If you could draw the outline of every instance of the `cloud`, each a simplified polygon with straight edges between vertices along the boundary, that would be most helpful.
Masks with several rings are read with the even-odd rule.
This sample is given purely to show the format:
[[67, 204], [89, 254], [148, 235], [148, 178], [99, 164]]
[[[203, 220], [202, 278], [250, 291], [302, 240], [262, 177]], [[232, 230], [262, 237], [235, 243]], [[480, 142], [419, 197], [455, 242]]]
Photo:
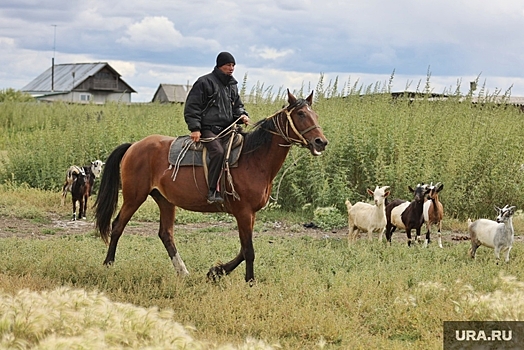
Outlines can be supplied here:
[[216, 51], [220, 46], [215, 40], [211, 40], [198, 37], [184, 37], [182, 33], [176, 29], [174, 23], [170, 21], [167, 17], [161, 16], [145, 17], [141, 21], [131, 24], [127, 29], [125, 35], [116, 41], [125, 46], [142, 50], [148, 50], [156, 52], [162, 52], [171, 51], [178, 48], [211, 48]]
[[266, 60], [273, 60], [291, 55], [294, 53], [294, 50], [290, 49], [279, 50], [274, 48], [266, 47], [259, 48], [255, 46], [251, 46], [253, 47], [250, 47], [250, 52], [254, 54], [254, 55], [262, 58]]
[[136, 63], [132, 62], [117, 60], [112, 60], [107, 62], [110, 66], [114, 68], [122, 77], [126, 77], [123, 79], [134, 77], [136, 73]]

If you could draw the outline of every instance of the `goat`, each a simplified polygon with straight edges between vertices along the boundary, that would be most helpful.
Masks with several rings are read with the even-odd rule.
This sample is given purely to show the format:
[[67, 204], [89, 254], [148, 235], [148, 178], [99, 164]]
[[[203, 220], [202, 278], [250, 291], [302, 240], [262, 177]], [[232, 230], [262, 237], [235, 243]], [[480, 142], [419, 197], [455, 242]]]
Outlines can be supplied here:
[[86, 214], [88, 198], [91, 193], [92, 185], [94, 182], [94, 175], [92, 175], [90, 168], [86, 168], [84, 174], [79, 174], [73, 182], [71, 186], [71, 192], [73, 209], [72, 220], [75, 221], [77, 217], [76, 214], [76, 205], [79, 201], [79, 208], [78, 217], [81, 218], [86, 219]]
[[512, 221], [512, 217], [515, 210], [515, 206], [508, 207], [508, 204], [503, 208], [494, 207], [498, 213], [496, 221], [485, 219], [478, 219], [472, 223], [470, 219], [468, 219], [468, 229], [471, 241], [471, 247], [469, 250], [469, 255], [474, 259], [477, 248], [482, 245], [494, 249], [494, 253], [498, 264], [500, 260], [500, 251], [506, 252], [505, 263], [509, 262], [509, 256], [514, 240], [514, 231]]
[[355, 240], [359, 231], [367, 232], [369, 240], [372, 240], [372, 234], [375, 230], [379, 232], [379, 240], [382, 241], [383, 233], [386, 226], [385, 203], [390, 193], [389, 186], [378, 187], [377, 185], [374, 191], [367, 189], [368, 194], [374, 197], [374, 205], [362, 202], [358, 202], [353, 205], [347, 199], [345, 202], [348, 212], [348, 229], [349, 227], [348, 241], [350, 242]]
[[[66, 178], [64, 183], [62, 189], [61, 205], [63, 206], [68, 192], [71, 192], [72, 186], [74, 181], [78, 178], [79, 174], [83, 174], [85, 176], [86, 169], [90, 169], [90, 173], [94, 176], [93, 180], [99, 177], [102, 170], [102, 168], [105, 163], [100, 160], [96, 160], [91, 162], [90, 166], [81, 167], [74, 165], [69, 168], [66, 173]], [[88, 194], [91, 195], [91, 193]]]
[[412, 245], [411, 236], [411, 230], [415, 228], [417, 236], [419, 236], [421, 228], [424, 222], [423, 211], [423, 204], [425, 196], [429, 190], [427, 185], [423, 184], [418, 184], [414, 190], [409, 185], [408, 188], [414, 195], [414, 200], [411, 202], [399, 199], [395, 199], [386, 206], [386, 239], [391, 245], [391, 237], [396, 228], [405, 229], [407, 234], [408, 242], [408, 246]]
[[76, 220], [76, 205], [79, 201], [79, 210], [78, 217], [85, 219], [86, 215], [88, 199], [91, 195], [95, 179], [100, 176], [102, 168], [105, 163], [99, 160], [97, 160], [92, 162], [90, 166], [79, 167], [77, 166], [71, 166], [66, 173], [66, 180], [62, 189], [62, 205], [63, 205], [68, 192], [71, 192], [73, 208], [72, 220]]
[[438, 244], [440, 248], [443, 248], [442, 243], [441, 232], [442, 220], [444, 211], [442, 203], [439, 200], [438, 194], [442, 190], [444, 186], [442, 183], [438, 182], [437, 184], [433, 186], [432, 183], [429, 187], [429, 191], [427, 195], [427, 199], [424, 203], [423, 210], [424, 220], [426, 224], [427, 230], [424, 246], [425, 248], [430, 242], [430, 233], [432, 224], [437, 225], [438, 231]]

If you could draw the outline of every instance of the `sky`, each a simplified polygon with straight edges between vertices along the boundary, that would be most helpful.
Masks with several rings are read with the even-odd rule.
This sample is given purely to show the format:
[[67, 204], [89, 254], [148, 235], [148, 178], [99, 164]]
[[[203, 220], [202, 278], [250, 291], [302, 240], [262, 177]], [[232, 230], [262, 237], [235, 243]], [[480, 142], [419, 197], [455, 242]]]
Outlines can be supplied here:
[[471, 81], [477, 80], [484, 94], [509, 94], [524, 97], [524, 1], [520, 0], [286, 0], [82, 0], [1, 0], [0, 5], [0, 89], [21, 89], [49, 67], [54, 56], [55, 64], [107, 62], [119, 73], [124, 81], [138, 92], [132, 96], [132, 102], [149, 102], [160, 83], [191, 84], [200, 76], [213, 70], [218, 52], [225, 51], [232, 53], [237, 63], [234, 75], [241, 85], [246, 78], [246, 88], [257, 86], [275, 93], [282, 87], [295, 91], [316, 87], [320, 79], [325, 87], [336, 83], [341, 91], [353, 87], [388, 86], [392, 74], [391, 90], [398, 91], [423, 89], [429, 76], [430, 90], [435, 93], [452, 92], [468, 93]]

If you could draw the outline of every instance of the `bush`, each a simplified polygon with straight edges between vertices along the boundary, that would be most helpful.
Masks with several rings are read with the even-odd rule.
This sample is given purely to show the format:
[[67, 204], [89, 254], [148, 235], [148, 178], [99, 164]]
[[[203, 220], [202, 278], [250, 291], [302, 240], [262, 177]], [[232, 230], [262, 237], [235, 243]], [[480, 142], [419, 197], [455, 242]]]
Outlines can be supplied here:
[[6, 89], [0, 90], [0, 102], [8, 102], [6, 101], [15, 102], [27, 102], [34, 101], [34, 99], [30, 94], [17, 90], [11, 89], [13, 88], [10, 88]]

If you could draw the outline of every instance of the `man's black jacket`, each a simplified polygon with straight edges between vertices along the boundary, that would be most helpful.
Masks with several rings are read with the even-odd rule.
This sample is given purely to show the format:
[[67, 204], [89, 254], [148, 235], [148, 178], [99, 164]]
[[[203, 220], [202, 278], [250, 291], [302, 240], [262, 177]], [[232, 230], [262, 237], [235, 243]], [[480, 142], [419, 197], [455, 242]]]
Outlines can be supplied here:
[[[233, 77], [225, 74], [216, 67], [212, 72], [197, 79], [190, 91], [187, 97], [184, 109], [184, 117], [190, 131], [194, 131], [208, 129], [212, 126], [226, 127], [233, 123], [240, 115], [244, 114], [248, 115], [239, 96], [237, 82]], [[239, 124], [243, 122], [238, 121]]]

